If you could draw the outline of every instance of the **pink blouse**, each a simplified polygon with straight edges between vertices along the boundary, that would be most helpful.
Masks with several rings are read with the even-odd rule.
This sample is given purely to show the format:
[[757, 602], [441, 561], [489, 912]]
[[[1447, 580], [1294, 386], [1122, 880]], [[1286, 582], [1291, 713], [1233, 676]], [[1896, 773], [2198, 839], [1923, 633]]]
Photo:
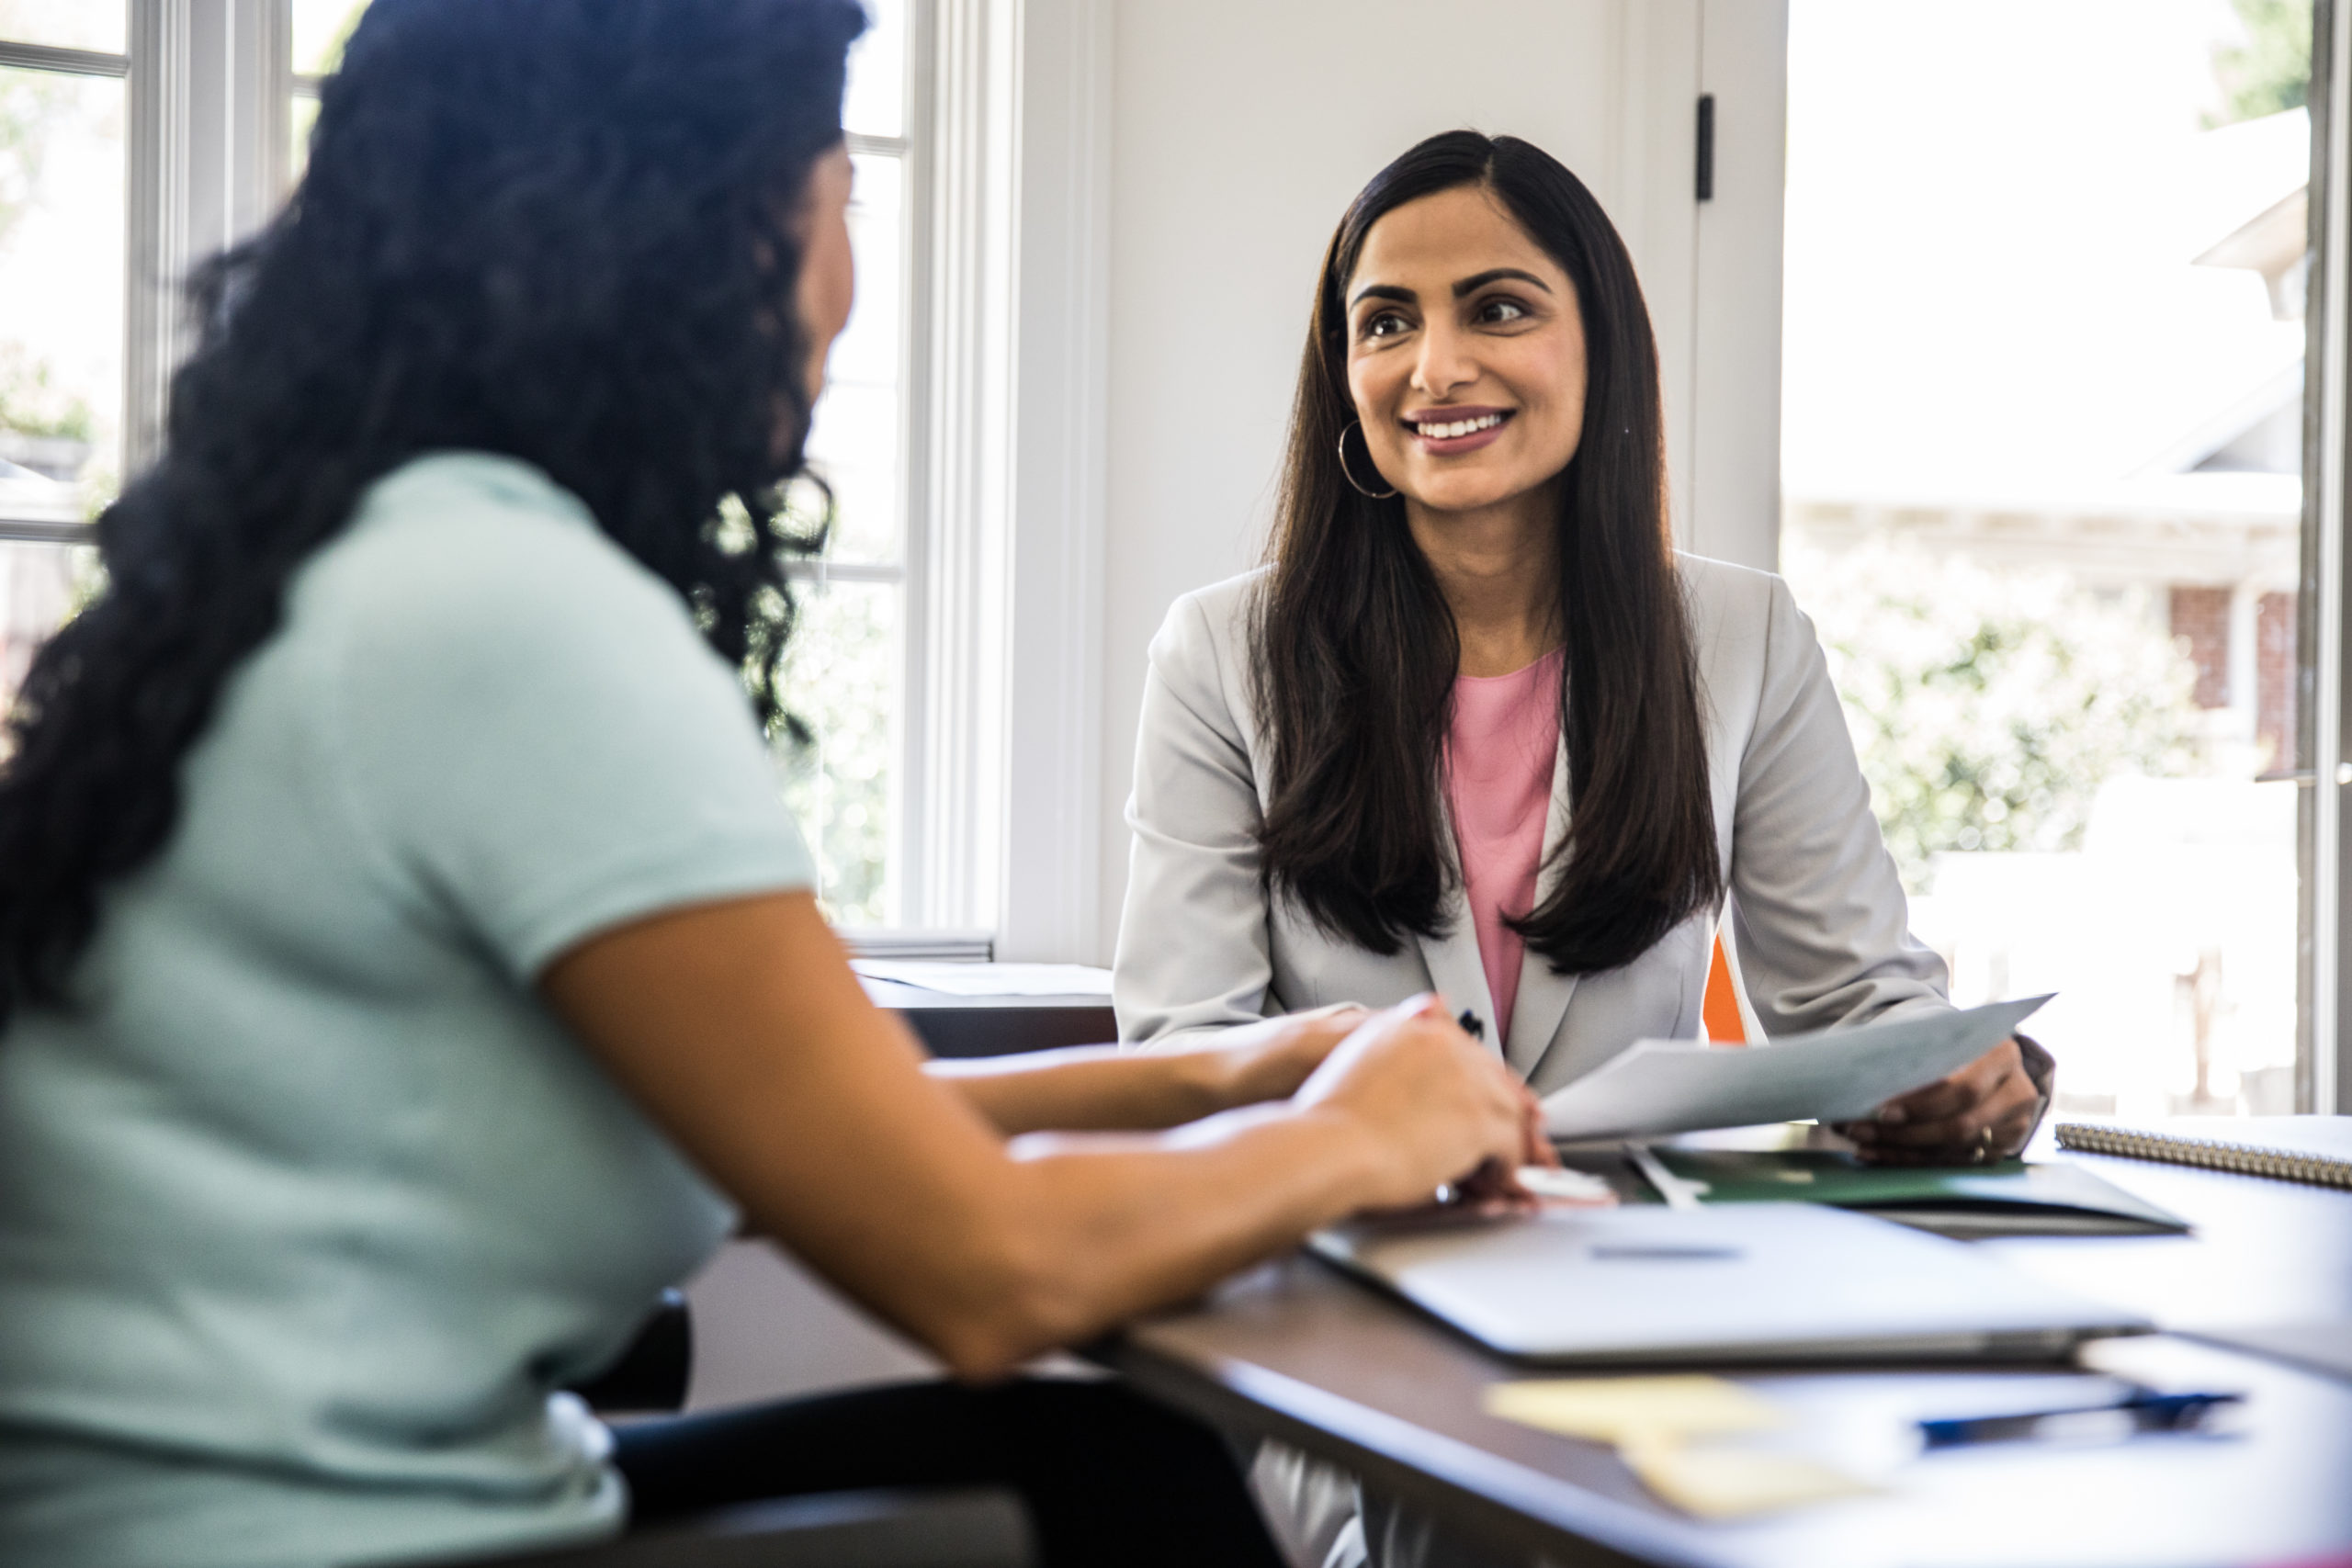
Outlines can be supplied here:
[[1457, 677], [1447, 747], [1446, 788], [1469, 908], [1493, 1007], [1487, 1042], [1498, 1050], [1507, 1040], [1523, 955], [1523, 940], [1503, 923], [1507, 917], [1524, 916], [1533, 906], [1559, 737], [1560, 693], [1565, 652], [1556, 649], [1521, 671], [1498, 677]]

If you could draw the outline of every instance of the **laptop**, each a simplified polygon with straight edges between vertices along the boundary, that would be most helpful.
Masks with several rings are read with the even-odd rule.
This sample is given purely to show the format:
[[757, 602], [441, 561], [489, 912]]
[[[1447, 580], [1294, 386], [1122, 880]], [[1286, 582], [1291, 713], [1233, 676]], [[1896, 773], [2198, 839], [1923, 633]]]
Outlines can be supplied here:
[[1320, 1258], [1400, 1297], [1503, 1355], [1551, 1365], [2064, 1359], [2086, 1339], [2153, 1330], [2146, 1318], [2045, 1285], [1965, 1245], [1849, 1212], [1806, 1204], [1749, 1203], [1717, 1209], [1566, 1209], [1499, 1218], [1451, 1214], [1355, 1222], [1316, 1233], [1308, 1246]]

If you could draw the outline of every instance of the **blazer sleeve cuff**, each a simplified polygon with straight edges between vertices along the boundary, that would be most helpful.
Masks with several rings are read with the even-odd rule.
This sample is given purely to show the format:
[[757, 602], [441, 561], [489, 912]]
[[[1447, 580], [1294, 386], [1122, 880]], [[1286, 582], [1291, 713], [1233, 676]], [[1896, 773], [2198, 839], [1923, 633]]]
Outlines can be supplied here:
[[2046, 1047], [2029, 1035], [2019, 1032], [2013, 1036], [2019, 1046], [2025, 1071], [2041, 1097], [2028, 1138], [2038, 1132], [2054, 1100], [2055, 1060]]

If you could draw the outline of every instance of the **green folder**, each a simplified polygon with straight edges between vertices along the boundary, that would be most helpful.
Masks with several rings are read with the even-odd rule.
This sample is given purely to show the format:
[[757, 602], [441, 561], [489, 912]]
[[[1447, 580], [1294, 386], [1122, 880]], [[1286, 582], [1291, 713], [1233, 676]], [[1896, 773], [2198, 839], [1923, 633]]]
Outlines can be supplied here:
[[1958, 1168], [1877, 1168], [1838, 1150], [1799, 1149], [1769, 1152], [1657, 1145], [1652, 1151], [1675, 1176], [1707, 1188], [1698, 1195], [1704, 1203], [1814, 1201], [1861, 1212], [1962, 1240], [1995, 1235], [2183, 1234], [2190, 1228], [2184, 1220], [2072, 1164], [2030, 1164], [2018, 1160]]

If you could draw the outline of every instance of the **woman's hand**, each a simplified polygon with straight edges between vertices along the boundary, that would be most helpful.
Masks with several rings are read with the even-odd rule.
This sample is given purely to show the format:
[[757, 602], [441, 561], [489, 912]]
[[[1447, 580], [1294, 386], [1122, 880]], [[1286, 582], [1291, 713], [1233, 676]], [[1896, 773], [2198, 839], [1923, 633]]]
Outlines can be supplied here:
[[1853, 1141], [1862, 1159], [1892, 1165], [1949, 1165], [1987, 1162], [2018, 1155], [2031, 1134], [2042, 1097], [2026, 1069], [2020, 1046], [2012, 1038], [1946, 1078], [1887, 1102], [1872, 1119], [1847, 1124], [1838, 1129]]
[[1481, 1191], [1505, 1192], [1517, 1188], [1510, 1172], [1532, 1157], [1527, 1147], [1533, 1097], [1495, 1055], [1470, 1040], [1434, 997], [1423, 996], [1369, 1017], [1341, 1041], [1299, 1089], [1294, 1103], [1343, 1118], [1363, 1133], [1371, 1181], [1367, 1206], [1399, 1209], [1427, 1203], [1442, 1184], [1474, 1185]]
[[1216, 1044], [1200, 1048], [1203, 1055], [1214, 1061], [1219, 1109], [1286, 1099], [1295, 1094], [1339, 1045], [1373, 1016], [1368, 1009], [1354, 1003], [1340, 1003], [1300, 1013], [1283, 1015], [1225, 1032]]

